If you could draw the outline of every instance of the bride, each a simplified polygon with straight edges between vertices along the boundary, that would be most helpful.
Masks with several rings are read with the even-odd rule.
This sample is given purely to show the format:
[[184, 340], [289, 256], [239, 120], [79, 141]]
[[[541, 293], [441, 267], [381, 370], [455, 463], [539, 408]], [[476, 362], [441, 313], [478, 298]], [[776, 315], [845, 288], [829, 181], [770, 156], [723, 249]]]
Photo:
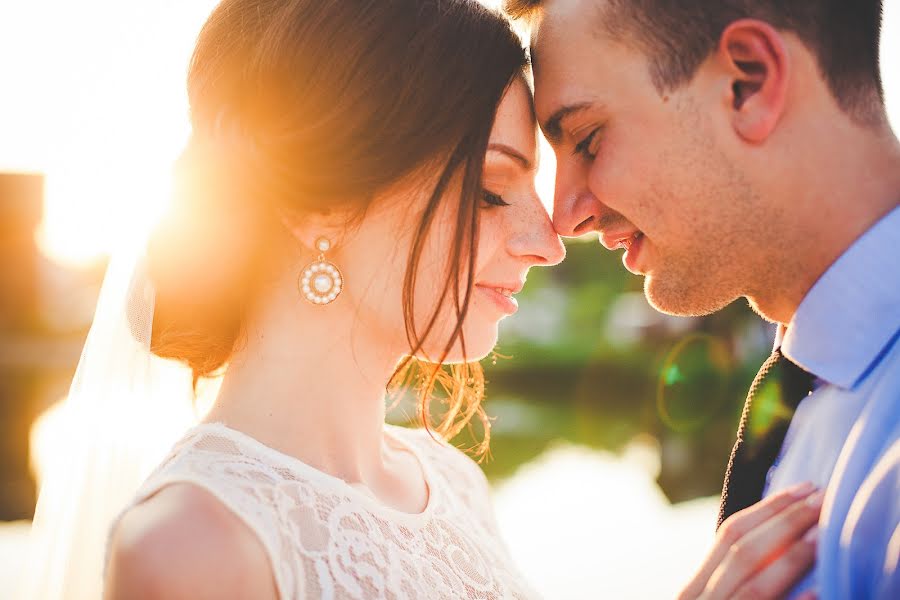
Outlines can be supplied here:
[[[481, 407], [485, 381], [477, 361], [489, 354], [497, 341], [499, 321], [517, 311], [516, 297], [531, 267], [558, 264], [565, 252], [533, 185], [537, 165], [536, 130], [521, 44], [504, 19], [471, 0], [324, 1], [224, 0], [214, 11], [200, 34], [188, 77], [193, 135], [177, 167], [179, 185], [172, 211], [155, 231], [136, 267], [121, 306], [130, 334], [157, 358], [184, 365], [193, 388], [221, 374], [221, 386], [209, 411], [182, 435], [110, 526], [103, 586], [106, 598], [533, 598], [497, 533], [485, 478], [473, 460], [445, 442], [476, 418], [485, 433], [475, 455], [486, 452], [491, 425]], [[798, 537], [794, 504], [805, 492], [778, 496], [733, 517], [743, 531], [764, 523], [774, 535], [734, 558], [735, 533], [723, 535], [683, 597], [723, 598], [754, 584], [758, 565], [771, 562], [774, 546]], [[415, 395], [422, 429], [385, 425], [386, 400], [406, 390]], [[88, 389], [84, 371], [98, 333], [93, 330], [73, 388]], [[785, 560], [785, 573], [801, 569]], [[433, 400], [444, 408], [432, 415]]]

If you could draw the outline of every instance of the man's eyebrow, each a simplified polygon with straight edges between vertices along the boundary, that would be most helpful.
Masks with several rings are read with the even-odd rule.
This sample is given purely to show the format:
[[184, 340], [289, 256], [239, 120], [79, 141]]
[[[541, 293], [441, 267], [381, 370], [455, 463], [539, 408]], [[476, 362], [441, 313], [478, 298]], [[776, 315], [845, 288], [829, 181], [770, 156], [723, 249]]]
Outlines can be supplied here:
[[558, 143], [562, 137], [561, 124], [563, 119], [573, 114], [584, 110], [593, 105], [589, 102], [581, 102], [562, 107], [552, 114], [545, 122], [542, 127], [544, 133], [550, 142]]
[[529, 160], [523, 155], [511, 147], [504, 144], [494, 143], [488, 144], [488, 150], [496, 151], [505, 155], [521, 164], [526, 171], [531, 171], [534, 166], [530, 160]]

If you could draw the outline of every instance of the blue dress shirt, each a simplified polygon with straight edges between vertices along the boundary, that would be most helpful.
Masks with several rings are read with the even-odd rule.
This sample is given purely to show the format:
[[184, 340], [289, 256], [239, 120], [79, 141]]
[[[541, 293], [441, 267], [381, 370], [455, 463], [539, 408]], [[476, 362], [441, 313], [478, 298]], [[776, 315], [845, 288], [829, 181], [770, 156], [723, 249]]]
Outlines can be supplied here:
[[801, 402], [791, 423], [778, 459], [770, 470], [764, 496], [807, 480], [826, 489], [815, 568], [794, 590], [794, 595], [809, 588], [817, 590], [820, 599], [900, 599], [900, 370], [900, 208], [896, 208], [864, 234], [823, 274], [801, 303], [786, 330], [782, 345], [783, 354], [818, 378], [813, 393]]

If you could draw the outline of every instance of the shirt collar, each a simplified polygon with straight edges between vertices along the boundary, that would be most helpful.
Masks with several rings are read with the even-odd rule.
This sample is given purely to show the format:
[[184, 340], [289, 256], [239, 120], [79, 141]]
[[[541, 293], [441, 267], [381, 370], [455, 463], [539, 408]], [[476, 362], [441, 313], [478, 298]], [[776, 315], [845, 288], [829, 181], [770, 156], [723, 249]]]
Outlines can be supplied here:
[[800, 304], [783, 337], [782, 351], [789, 359], [823, 380], [847, 389], [854, 387], [867, 373], [900, 329], [900, 216], [900, 206], [884, 217], [853, 243], [817, 281]]

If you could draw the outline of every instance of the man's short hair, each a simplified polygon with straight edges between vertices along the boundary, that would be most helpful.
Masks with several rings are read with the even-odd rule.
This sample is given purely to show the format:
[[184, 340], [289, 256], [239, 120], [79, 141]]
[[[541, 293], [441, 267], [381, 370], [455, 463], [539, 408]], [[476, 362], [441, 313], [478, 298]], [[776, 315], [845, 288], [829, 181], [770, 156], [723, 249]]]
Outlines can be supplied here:
[[[605, 32], [613, 38], [636, 44], [649, 57], [652, 81], [660, 93], [675, 89], [691, 80], [702, 62], [716, 49], [722, 33], [730, 23], [743, 18], [760, 19], [778, 29], [795, 33], [815, 56], [824, 79], [840, 107], [854, 119], [866, 123], [879, 122], [883, 119], [884, 97], [879, 68], [879, 40], [882, 16], [882, 0], [604, 0], [598, 3], [600, 21]], [[506, 10], [514, 18], [538, 16], [546, 0], [506, 0]]]

